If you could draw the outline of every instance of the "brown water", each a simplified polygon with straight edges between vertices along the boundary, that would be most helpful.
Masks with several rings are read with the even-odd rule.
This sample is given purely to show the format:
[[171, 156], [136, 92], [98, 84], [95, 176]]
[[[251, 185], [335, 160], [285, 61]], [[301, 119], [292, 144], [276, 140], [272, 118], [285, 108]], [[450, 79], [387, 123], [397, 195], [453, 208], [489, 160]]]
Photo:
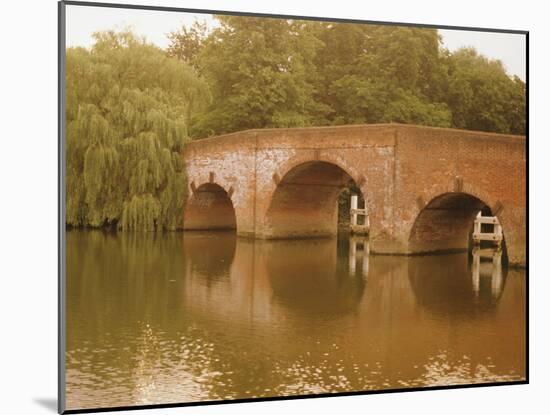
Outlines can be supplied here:
[[99, 232], [71, 231], [67, 233], [67, 408], [72, 409], [259, 397], [518, 380], [525, 379], [525, 271], [509, 269], [495, 274], [492, 263], [481, 262], [479, 279], [475, 276], [466, 254], [414, 257], [372, 256], [362, 259], [361, 247], [350, 264], [349, 239], [263, 242], [237, 238], [232, 233], [110, 234]]

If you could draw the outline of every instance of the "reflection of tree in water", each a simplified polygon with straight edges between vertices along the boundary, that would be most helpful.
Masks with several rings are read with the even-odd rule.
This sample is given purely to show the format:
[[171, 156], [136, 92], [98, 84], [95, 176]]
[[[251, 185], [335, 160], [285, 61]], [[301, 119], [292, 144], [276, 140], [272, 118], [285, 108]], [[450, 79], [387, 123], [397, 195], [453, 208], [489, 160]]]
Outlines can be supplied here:
[[[182, 233], [126, 233], [111, 234], [98, 231], [82, 232], [67, 232], [67, 385], [69, 407], [94, 407], [204, 399], [212, 388], [205, 379], [217, 376], [216, 372], [207, 370], [213, 353], [213, 342], [203, 339], [202, 333], [193, 326], [190, 316], [184, 312], [185, 262], [182, 253]], [[172, 390], [159, 392], [156, 386], [174, 382]]]
[[[121, 321], [130, 322], [138, 318], [157, 319], [164, 319], [165, 314], [158, 313], [159, 301], [163, 301], [163, 308], [171, 306], [165, 302], [175, 298], [165, 297], [165, 284], [177, 276], [182, 276], [184, 269], [183, 257], [172, 254], [181, 250], [181, 234], [170, 233], [166, 234], [143, 233], [127, 234], [111, 234], [98, 231], [88, 232], [67, 232], [67, 307], [69, 323], [74, 322], [76, 326], [84, 326], [89, 327], [101, 321], [105, 323], [113, 322], [117, 327]], [[79, 316], [79, 320], [70, 320]], [[101, 303], [104, 307], [96, 307]]]
[[349, 275], [346, 258], [338, 257], [335, 239], [318, 239], [316, 240], [284, 241], [273, 241], [259, 245], [261, 256], [265, 258], [265, 263], [270, 284], [273, 290], [274, 298], [289, 311], [295, 310], [308, 316], [314, 314], [330, 317], [353, 312], [361, 300], [366, 282], [362, 278]]
[[500, 290], [495, 294], [491, 287], [491, 276], [490, 263], [486, 263], [482, 266], [479, 280], [480, 284], [478, 294], [474, 289], [471, 264], [466, 253], [461, 254], [441, 255], [413, 256], [408, 259], [408, 269], [409, 279], [417, 302], [431, 312], [439, 314], [468, 317], [480, 312], [490, 312], [495, 308], [502, 294], [506, 280], [507, 268], [502, 267], [502, 275], [503, 281]]
[[[249, 336], [248, 313], [250, 295], [230, 295], [235, 288], [228, 277], [236, 247], [236, 236], [226, 233], [153, 234], [149, 233], [121, 234], [76, 231], [67, 233], [67, 326], [68, 330], [67, 357], [68, 407], [91, 407], [191, 401], [210, 399], [225, 399], [270, 394], [265, 389], [265, 383], [279, 384], [272, 374], [272, 362], [265, 359], [265, 336]], [[236, 278], [255, 277], [238, 274]], [[254, 258], [245, 256], [245, 262]], [[219, 299], [228, 303], [220, 304]]]

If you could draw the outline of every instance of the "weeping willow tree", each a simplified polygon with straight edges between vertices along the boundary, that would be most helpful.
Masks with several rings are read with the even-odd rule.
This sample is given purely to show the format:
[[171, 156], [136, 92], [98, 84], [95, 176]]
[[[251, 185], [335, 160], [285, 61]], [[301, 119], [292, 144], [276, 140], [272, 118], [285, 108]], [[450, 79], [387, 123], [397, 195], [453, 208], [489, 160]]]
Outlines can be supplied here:
[[181, 222], [186, 183], [180, 152], [188, 138], [187, 123], [192, 114], [207, 103], [209, 98], [207, 86], [186, 63], [166, 55], [162, 50], [129, 32], [116, 33], [111, 31], [94, 34], [95, 42], [91, 49], [68, 48], [66, 63], [66, 112], [67, 130], [66, 153], [67, 160], [66, 191], [66, 225], [96, 227], [115, 226], [123, 230], [172, 230], [178, 228]]

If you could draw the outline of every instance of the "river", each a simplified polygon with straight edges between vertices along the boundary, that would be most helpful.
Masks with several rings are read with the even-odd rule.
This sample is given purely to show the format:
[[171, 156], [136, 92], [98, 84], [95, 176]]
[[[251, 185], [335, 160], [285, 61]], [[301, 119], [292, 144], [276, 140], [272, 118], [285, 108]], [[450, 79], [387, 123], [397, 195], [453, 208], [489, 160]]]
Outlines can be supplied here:
[[349, 238], [290, 241], [257, 241], [239, 238], [228, 232], [197, 232], [154, 234], [131, 234], [73, 230], [67, 232], [67, 320], [66, 385], [67, 409], [76, 409], [311, 394], [519, 380], [525, 379], [525, 328], [526, 276], [524, 270], [500, 268], [496, 279], [492, 262], [481, 262], [477, 278], [467, 253], [418, 257], [363, 255], [360, 243], [350, 262]]

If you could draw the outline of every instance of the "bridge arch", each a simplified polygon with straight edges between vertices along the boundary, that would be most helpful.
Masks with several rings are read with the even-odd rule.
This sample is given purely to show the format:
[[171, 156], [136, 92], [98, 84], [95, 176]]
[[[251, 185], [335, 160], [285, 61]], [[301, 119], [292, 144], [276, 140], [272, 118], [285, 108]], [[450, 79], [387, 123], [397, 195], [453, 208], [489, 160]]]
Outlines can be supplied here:
[[409, 252], [414, 253], [464, 251], [469, 249], [473, 223], [478, 212], [483, 211], [483, 215], [498, 216], [504, 232], [507, 231], [498, 214], [492, 210], [495, 205], [487, 195], [479, 192], [471, 186], [458, 191], [456, 189], [444, 191], [435, 195], [422, 206], [417, 206], [417, 212], [409, 232], [408, 247]]
[[264, 238], [295, 238], [336, 236], [338, 223], [338, 198], [343, 189], [348, 185], [352, 183], [356, 185], [368, 206], [368, 202], [364, 192], [365, 180], [357, 180], [358, 176], [328, 157], [291, 159], [277, 170], [281, 173], [274, 173], [274, 186], [266, 213], [264, 224]]
[[189, 196], [184, 210], [183, 227], [186, 230], [213, 230], [236, 229], [237, 225], [236, 214], [229, 192], [220, 185], [212, 182], [208, 182], [202, 184], [194, 189]]
[[281, 178], [283, 178], [294, 169], [299, 166], [308, 163], [318, 162], [331, 164], [339, 168], [343, 171], [350, 177], [360, 190], [364, 198], [368, 211], [374, 211], [374, 207], [367, 191], [369, 185], [368, 176], [361, 174], [353, 165], [349, 164], [347, 158], [334, 152], [325, 152], [313, 153], [309, 152], [302, 154], [296, 154], [281, 164], [277, 169], [273, 177], [275, 186], [272, 193], [276, 190]]

